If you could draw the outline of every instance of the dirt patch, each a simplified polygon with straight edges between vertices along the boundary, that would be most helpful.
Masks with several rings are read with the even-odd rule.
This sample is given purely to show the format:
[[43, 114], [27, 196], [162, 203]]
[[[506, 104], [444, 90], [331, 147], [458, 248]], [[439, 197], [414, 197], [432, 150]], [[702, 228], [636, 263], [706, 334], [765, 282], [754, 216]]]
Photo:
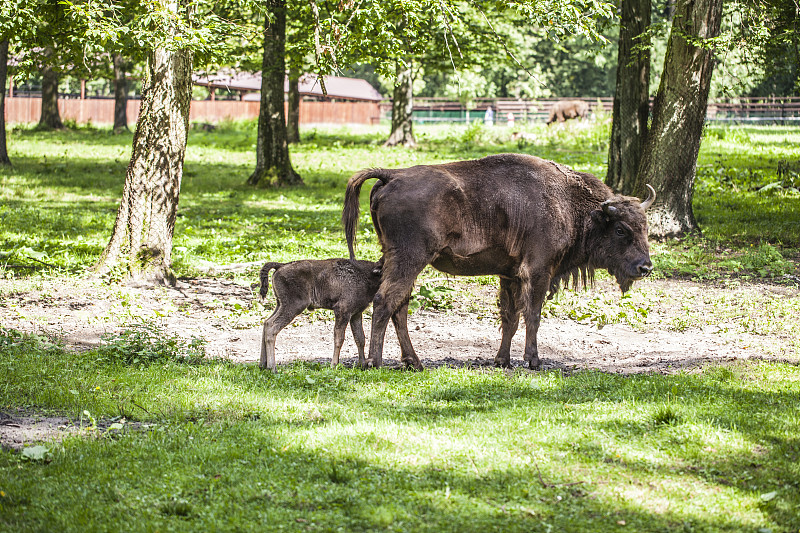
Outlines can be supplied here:
[[[228, 280], [205, 278], [181, 280], [176, 287], [139, 288], [107, 285], [89, 280], [0, 281], [0, 322], [5, 327], [63, 338], [70, 349], [85, 350], [101, 344], [104, 335], [120, 331], [127, 325], [143, 319], [156, 321], [172, 334], [206, 339], [208, 354], [247, 364], [259, 360], [261, 324], [275, 302], [267, 299], [265, 309], [258, 304], [257, 289]], [[543, 369], [592, 369], [614, 373], [669, 373], [713, 362], [775, 357], [793, 360], [796, 355], [781, 348], [787, 339], [741, 332], [734, 324], [694, 327], [679, 332], [669, 326], [685, 313], [702, 313], [702, 309], [687, 309], [686, 301], [696, 306], [696, 295], [701, 293], [706, 301], [719, 296], [744, 302], [764, 293], [779, 298], [800, 298], [798, 288], [764, 285], [717, 287], [673, 280], [647, 280], [641, 284], [652, 308], [646, 325], [636, 328], [618, 323], [599, 328], [592, 324], [556, 318], [543, 318], [538, 337]], [[450, 311], [421, 310], [409, 317], [410, 335], [422, 362], [428, 368], [440, 366], [491, 365], [500, 340], [496, 306], [496, 287], [454, 279], [459, 295]], [[332, 354], [332, 312], [305, 312], [277, 336], [277, 364], [300, 360], [327, 362]], [[399, 365], [400, 349], [390, 323], [385, 343], [384, 360], [387, 365]], [[512, 342], [512, 363], [519, 366], [524, 348], [524, 323]], [[341, 361], [351, 366], [358, 354], [348, 331]], [[609, 292], [611, 298], [618, 298], [618, 290], [610, 283], [601, 283], [586, 293], [588, 297]], [[369, 322], [364, 327], [369, 336]]]
[[[800, 299], [798, 288], [762, 284], [717, 286], [674, 280], [647, 280], [637, 285], [651, 305], [647, 323], [635, 328], [624, 324], [611, 324], [601, 328], [588, 323], [549, 317], [542, 320], [538, 338], [543, 368], [569, 372], [587, 369], [623, 374], [695, 371], [707, 364], [756, 359], [771, 359], [797, 363], [796, 342], [787, 334], [757, 335], [743, 331], [735, 322], [753, 319], [745, 312], [732, 314], [728, 321], [697, 321], [705, 312], [702, 306], [725, 300], [731, 306], [757, 301], [769, 302]], [[105, 335], [116, 333], [142, 319], [156, 322], [170, 334], [204, 338], [208, 355], [253, 364], [259, 360], [261, 324], [275, 305], [270, 298], [261, 307], [256, 288], [224, 279], [182, 279], [175, 288], [112, 286], [89, 280], [0, 280], [0, 323], [4, 327], [63, 339], [68, 349], [85, 350], [98, 346]], [[446, 282], [456, 289], [452, 309], [445, 311], [419, 310], [409, 317], [410, 335], [425, 368], [491, 366], [500, 341], [495, 287], [459, 279]], [[316, 311], [303, 314], [278, 335], [276, 359], [279, 365], [301, 360], [328, 363], [333, 351], [333, 313]], [[6, 409], [0, 413], [0, 445], [17, 450], [39, 441], [49, 441], [80, 431], [79, 423], [64, 416], [46, 415], [32, 411]], [[399, 366], [400, 350], [390, 323], [385, 344], [384, 361], [387, 366]], [[612, 283], [600, 283], [585, 294], [588, 299], [603, 294], [616, 301], [619, 291]], [[524, 348], [524, 324], [521, 324], [512, 344], [512, 363], [519, 366]], [[350, 367], [358, 361], [356, 349], [349, 332], [342, 353], [342, 363]], [[679, 330], [672, 326], [683, 319], [701, 325]], [[800, 316], [782, 316], [783, 321], [800, 320]], [[364, 328], [369, 336], [368, 318]]]
[[62, 416], [45, 415], [32, 411], [16, 410], [0, 411], [0, 447], [9, 449], [20, 450], [37, 442], [59, 440], [68, 434], [76, 433], [79, 429], [69, 418]]

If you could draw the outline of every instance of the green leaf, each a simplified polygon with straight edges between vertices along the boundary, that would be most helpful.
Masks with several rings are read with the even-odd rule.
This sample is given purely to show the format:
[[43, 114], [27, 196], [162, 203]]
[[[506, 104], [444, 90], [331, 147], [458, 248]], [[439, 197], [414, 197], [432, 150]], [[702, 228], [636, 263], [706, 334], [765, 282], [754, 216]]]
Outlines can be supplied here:
[[44, 446], [38, 445], [31, 447], [25, 448], [22, 452], [22, 456], [30, 460], [36, 460], [34, 461], [44, 460], [48, 454], [50, 450]]
[[775, 491], [771, 491], [773, 492], [766, 493], [761, 495], [760, 497], [762, 501], [767, 502], [772, 500], [776, 497], [778, 493]]

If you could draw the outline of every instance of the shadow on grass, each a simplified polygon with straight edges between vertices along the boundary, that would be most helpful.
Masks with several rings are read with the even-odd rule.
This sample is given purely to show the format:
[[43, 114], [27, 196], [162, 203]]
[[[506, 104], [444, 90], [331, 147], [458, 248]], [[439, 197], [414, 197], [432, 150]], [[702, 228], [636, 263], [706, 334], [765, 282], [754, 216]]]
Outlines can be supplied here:
[[[567, 466], [570, 478], [532, 464], [522, 467], [485, 469], [465, 456], [461, 462], [414, 464], [414, 451], [389, 463], [370, 453], [369, 442], [364, 442], [360, 451], [310, 448], [291, 434], [265, 426], [260, 420], [234, 424], [191, 424], [180, 427], [157, 426], [123, 436], [90, 440], [70, 439], [50, 461], [20, 463], [7, 453], [0, 453], [0, 472], [4, 473], [3, 524], [7, 527], [76, 531], [92, 524], [125, 524], [128, 531], [180, 528], [186, 530], [233, 529], [309, 529], [371, 531], [390, 528], [411, 531], [609, 531], [625, 529], [636, 531], [751, 531], [753, 523], [738, 513], [708, 512], [678, 504], [669, 509], [637, 497], [637, 486], [646, 482], [630, 481], [620, 484], [633, 490], [623, 495], [601, 488], [616, 476], [617, 464], [601, 479], [593, 479], [575, 465]], [[758, 510], [787, 531], [795, 531], [797, 519], [765, 504]], [[635, 472], [621, 471], [624, 477]]]
[[[781, 390], [756, 390], [750, 381], [771, 368], [765, 364], [696, 375], [627, 377], [590, 372], [567, 376], [559, 372], [527, 374], [463, 370], [416, 373], [379, 370], [365, 372], [298, 363], [271, 375], [252, 366], [221, 362], [124, 367], [98, 364], [90, 353], [76, 354], [11, 335], [12, 342], [0, 347], [1, 404], [89, 410], [96, 416], [140, 415], [151, 426], [126, 436], [68, 440], [49, 462], [21, 462], [9, 453], [0, 454], [0, 472], [4, 479], [4, 525], [20, 527], [32, 521], [49, 529], [133, 519], [145, 529], [161, 529], [178, 515], [190, 529], [210, 528], [223, 516], [233, 524], [333, 525], [352, 530], [369, 530], [393, 525], [415, 531], [614, 530], [623, 523], [635, 531], [693, 530], [738, 531], [751, 529], [753, 512], [789, 532], [800, 527], [796, 511], [800, 442], [794, 430], [798, 415], [796, 381], [787, 380]], [[498, 466], [491, 459], [498, 446], [515, 448], [532, 462]], [[732, 435], [732, 444], [705, 451], [701, 433], [703, 426]], [[661, 424], [652, 414], [668, 400], [678, 414]], [[656, 447], [662, 459], [642, 458], [641, 448]], [[745, 511], [720, 512], [731, 500]], [[418, 441], [425, 434], [433, 439], [431, 447]], [[710, 498], [702, 503], [681, 502], [689, 498]], [[746, 511], [748, 498], [758, 509]]]

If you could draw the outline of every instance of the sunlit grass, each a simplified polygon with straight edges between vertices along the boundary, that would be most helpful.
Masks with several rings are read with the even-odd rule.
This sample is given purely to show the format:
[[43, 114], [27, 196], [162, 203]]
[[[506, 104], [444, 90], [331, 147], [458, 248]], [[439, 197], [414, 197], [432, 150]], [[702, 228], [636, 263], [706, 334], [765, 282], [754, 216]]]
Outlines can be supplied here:
[[[274, 530], [304, 528], [367, 530], [386, 528], [402, 531], [553, 530], [613, 531], [624, 526], [641, 532], [693, 528], [707, 531], [798, 530], [798, 438], [800, 379], [797, 367], [762, 363], [710, 368], [704, 374], [667, 376], [617, 376], [585, 371], [573, 375], [445, 368], [422, 373], [381, 370], [368, 372], [303, 364], [286, 367], [275, 375], [261, 373], [255, 366], [218, 362], [191, 364], [177, 362], [127, 366], [99, 363], [96, 352], [68, 353], [47, 341], [6, 332], [0, 339], [0, 405], [35, 405], [64, 412], [88, 426], [90, 417], [99, 421], [97, 429], [85, 429], [62, 443], [49, 443], [45, 459], [27, 461], [9, 452], [0, 452], [0, 524], [18, 531], [39, 528], [73, 531], [99, 524], [129, 530], [234, 528]], [[114, 419], [124, 428], [109, 428]]]

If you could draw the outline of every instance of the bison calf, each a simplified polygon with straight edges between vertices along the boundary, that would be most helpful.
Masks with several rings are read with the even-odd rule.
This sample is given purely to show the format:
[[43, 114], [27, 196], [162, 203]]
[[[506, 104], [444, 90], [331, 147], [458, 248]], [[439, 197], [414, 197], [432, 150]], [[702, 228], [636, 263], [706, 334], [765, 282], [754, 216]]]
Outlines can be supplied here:
[[270, 271], [275, 270], [272, 281], [277, 301], [276, 310], [264, 321], [261, 346], [260, 367], [275, 371], [275, 341], [277, 334], [305, 309], [323, 308], [333, 310], [335, 315], [333, 366], [337, 365], [346, 327], [349, 322], [359, 353], [359, 365], [364, 366], [364, 355], [365, 337], [362, 324], [362, 312], [372, 301], [379, 287], [381, 278], [381, 264], [367, 261], [339, 259], [303, 260], [286, 263], [269, 262], [264, 264], [260, 272], [261, 289], [260, 294], [263, 299], [268, 292]]

